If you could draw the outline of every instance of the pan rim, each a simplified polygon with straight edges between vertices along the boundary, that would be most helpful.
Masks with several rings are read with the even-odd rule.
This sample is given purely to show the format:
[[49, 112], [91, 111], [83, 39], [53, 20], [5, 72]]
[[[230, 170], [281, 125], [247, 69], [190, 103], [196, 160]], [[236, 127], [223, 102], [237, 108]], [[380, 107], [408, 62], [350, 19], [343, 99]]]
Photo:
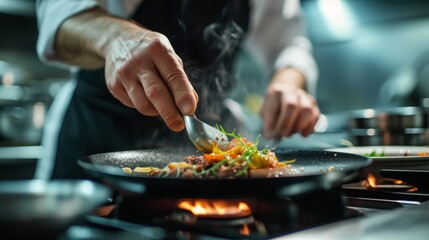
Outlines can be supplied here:
[[[98, 168], [97, 171], [113, 176], [128, 177], [131, 179], [172, 179], [176, 181], [220, 181], [218, 180], [227, 181], [239, 181], [252, 179], [256, 179], [262, 181], [266, 181], [263, 179], [273, 179], [296, 178], [317, 176], [329, 173], [315, 172], [303, 172], [305, 173], [287, 175], [279, 177], [250, 177], [228, 178], [191, 178], [169, 177], [154, 177], [141, 174], [118, 174], [112, 171], [107, 171], [107, 169], [102, 169]], [[78, 164], [86, 170], [88, 167], [97, 168], [93, 163], [88, 162], [91, 157], [92, 158], [101, 157], [107, 155], [112, 155], [136, 153], [142, 153], [163, 151], [168, 150], [173, 152], [176, 151], [190, 151], [194, 148], [156, 148], [152, 149], [143, 149], [133, 150], [115, 151], [103, 153], [97, 153], [85, 156], [78, 159]], [[357, 154], [345, 152], [326, 150], [313, 150], [291, 149], [278, 149], [275, 154], [293, 153], [291, 152], [300, 153], [314, 153], [338, 155], [346, 157], [353, 157], [357, 159], [361, 159], [361, 166], [357, 168], [359, 169], [367, 167], [373, 162], [373, 159], [369, 157]], [[356, 170], [356, 168], [345, 168], [335, 172], [344, 172], [352, 170]], [[116, 166], [112, 166], [110, 167], [120, 168]], [[199, 152], [194, 149], [197, 154]], [[88, 158], [88, 161], [84, 160]]]

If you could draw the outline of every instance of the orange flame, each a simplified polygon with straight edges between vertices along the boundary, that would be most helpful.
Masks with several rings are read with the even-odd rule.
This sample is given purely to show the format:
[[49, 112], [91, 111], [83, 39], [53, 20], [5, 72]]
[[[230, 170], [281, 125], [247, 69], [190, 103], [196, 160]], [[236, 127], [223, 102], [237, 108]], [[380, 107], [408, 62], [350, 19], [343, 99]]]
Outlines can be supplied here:
[[243, 225], [243, 226], [241, 230], [240, 229], [240, 234], [247, 236], [251, 235], [250, 234], [250, 230], [247, 224]]
[[184, 200], [179, 203], [178, 206], [181, 209], [187, 210], [191, 212], [196, 216], [200, 217], [213, 218], [223, 218], [242, 217], [251, 215], [251, 210], [249, 206], [245, 203], [240, 201], [213, 200], [206, 200], [198, 199], [196, 200]]
[[365, 185], [370, 188], [375, 188], [379, 187], [384, 184], [397, 185], [406, 185], [406, 183], [401, 180], [389, 178], [378, 178], [373, 175], [374, 174], [368, 173], [367, 180], [366, 178]]
[[377, 185], [377, 179], [374, 175], [373, 176], [370, 172], [367, 177], [367, 182], [368, 182], [370, 187], [376, 187]]

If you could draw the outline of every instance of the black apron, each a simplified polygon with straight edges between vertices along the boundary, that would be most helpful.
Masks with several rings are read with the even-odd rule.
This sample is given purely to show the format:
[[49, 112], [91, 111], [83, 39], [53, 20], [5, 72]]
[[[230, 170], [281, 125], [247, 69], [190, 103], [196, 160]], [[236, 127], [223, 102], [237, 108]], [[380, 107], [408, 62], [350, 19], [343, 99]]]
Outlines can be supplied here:
[[[167, 36], [176, 52], [184, 62], [185, 70], [192, 84], [199, 94], [200, 99], [197, 111], [198, 117], [212, 124], [222, 122], [218, 114], [221, 110], [223, 98], [228, 89], [232, 87], [231, 68], [234, 54], [248, 26], [249, 5], [248, 1], [234, 0], [144, 0], [135, 13], [133, 19], [148, 29], [162, 33]], [[169, 130], [160, 118], [144, 116], [136, 111], [123, 105], [111, 95], [106, 86], [104, 76], [104, 68], [93, 71], [78, 71], [77, 76], [78, 81], [74, 94], [68, 107], [58, 141], [57, 153], [52, 178], [88, 178], [87, 174], [77, 165], [76, 160], [80, 157], [96, 153], [137, 149], [191, 146], [185, 132], [176, 133]]]

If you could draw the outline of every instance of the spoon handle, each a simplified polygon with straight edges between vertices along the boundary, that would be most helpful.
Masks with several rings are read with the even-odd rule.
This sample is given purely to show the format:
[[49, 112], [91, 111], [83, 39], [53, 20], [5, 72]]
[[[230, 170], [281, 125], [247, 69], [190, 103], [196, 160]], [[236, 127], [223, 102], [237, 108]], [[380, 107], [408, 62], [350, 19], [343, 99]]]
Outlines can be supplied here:
[[277, 147], [281, 141], [282, 140], [282, 136], [278, 136], [274, 138], [272, 148], [271, 146], [271, 151], [275, 151], [277, 148]]

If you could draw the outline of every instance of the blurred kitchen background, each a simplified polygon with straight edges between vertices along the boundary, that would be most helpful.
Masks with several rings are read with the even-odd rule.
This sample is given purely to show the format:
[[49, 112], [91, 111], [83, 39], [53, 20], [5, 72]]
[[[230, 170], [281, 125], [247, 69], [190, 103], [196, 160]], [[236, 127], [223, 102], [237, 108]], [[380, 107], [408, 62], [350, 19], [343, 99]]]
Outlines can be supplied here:
[[38, 32], [36, 18], [34, 0], [0, 0], [0, 28], [2, 32], [0, 36], [0, 179], [31, 178], [34, 172], [34, 166], [42, 151], [40, 144], [46, 113], [55, 95], [61, 87], [70, 77], [69, 72], [61, 69], [46, 66], [38, 58], [35, 50]]
[[[380, 108], [384, 109], [411, 106], [418, 108], [406, 109], [407, 116], [414, 124], [415, 116], [422, 117], [418, 126], [405, 126], [410, 131], [418, 132], [418, 140], [403, 141], [404, 137], [391, 144], [424, 144], [428, 122], [426, 111], [429, 104], [429, 1], [416, 0], [302, 0], [302, 5], [308, 26], [308, 33], [314, 48], [314, 53], [319, 69], [319, 78], [317, 90], [317, 100], [326, 121], [322, 121], [319, 131], [312, 140], [303, 140], [297, 137], [290, 140], [304, 141], [325, 142], [325, 138], [316, 136], [326, 136], [330, 133], [340, 133], [342, 137], [356, 145], [377, 144], [377, 141], [357, 142], [349, 138], [350, 117], [374, 116]], [[10, 170], [0, 175], [4, 178], [31, 178], [35, 164], [42, 151], [40, 144], [45, 115], [54, 96], [65, 82], [71, 77], [68, 71], [46, 66], [38, 58], [36, 52], [37, 26], [34, 0], [0, 0], [0, 24], [2, 32], [0, 42], [0, 165], [14, 163], [16, 172]], [[251, 113], [252, 99], [247, 96], [236, 99], [243, 102]], [[356, 130], [362, 130], [371, 126], [357, 122]], [[249, 72], [244, 76], [258, 76], [258, 72]], [[337, 145], [330, 141], [324, 146]], [[354, 111], [371, 108], [372, 111]], [[395, 126], [402, 130], [404, 126]]]

